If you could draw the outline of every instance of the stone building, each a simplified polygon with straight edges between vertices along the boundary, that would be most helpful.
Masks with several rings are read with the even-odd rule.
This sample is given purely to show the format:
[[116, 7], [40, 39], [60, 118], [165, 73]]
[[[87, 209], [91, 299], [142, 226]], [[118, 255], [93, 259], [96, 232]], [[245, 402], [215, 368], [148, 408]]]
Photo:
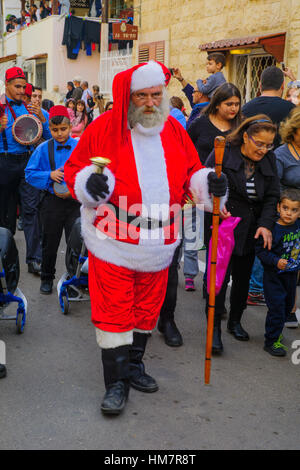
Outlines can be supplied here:
[[[141, 15], [135, 15], [135, 23], [140, 25], [138, 41], [135, 41], [133, 56], [135, 64], [153, 58], [162, 61], [169, 67], [179, 67], [184, 77], [194, 85], [197, 78], [205, 78], [207, 74], [205, 67], [207, 53], [211, 51], [222, 51], [226, 57], [226, 65], [224, 73], [228, 80], [234, 83], [240, 88], [244, 102], [257, 95], [260, 76], [262, 71], [266, 66], [274, 64], [280, 67], [282, 61], [291, 68], [296, 76], [300, 77], [299, 55], [300, 47], [300, 0], [135, 0], [135, 8]], [[171, 80], [170, 93], [183, 97], [178, 80]]]

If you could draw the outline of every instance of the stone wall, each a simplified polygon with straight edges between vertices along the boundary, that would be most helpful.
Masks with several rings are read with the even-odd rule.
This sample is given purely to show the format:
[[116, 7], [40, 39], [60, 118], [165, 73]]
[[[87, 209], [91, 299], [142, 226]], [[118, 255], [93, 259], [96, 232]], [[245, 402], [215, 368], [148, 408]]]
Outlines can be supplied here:
[[[282, 32], [286, 32], [285, 61], [286, 65], [292, 68], [295, 74], [300, 78], [299, 56], [300, 34], [300, 0], [147, 0], [141, 0], [141, 26], [139, 33], [139, 41], [135, 42], [134, 61], [137, 62], [137, 44], [147, 43], [150, 36], [154, 40], [157, 31], [165, 31], [165, 36], [168, 41], [168, 48], [166, 65], [170, 67], [179, 66], [184, 76], [193, 83], [199, 78], [205, 78], [207, 74], [205, 67], [207, 53], [199, 51], [199, 45], [208, 42], [229, 38], [235, 38], [254, 35], [265, 35]], [[172, 80], [170, 87], [170, 94], [178, 94], [180, 87], [176, 80]], [[135, 0], [135, 7], [139, 6], [140, 0]], [[137, 13], [136, 18], [136, 25], [140, 21]], [[228, 67], [226, 67], [224, 75], [228, 75]]]

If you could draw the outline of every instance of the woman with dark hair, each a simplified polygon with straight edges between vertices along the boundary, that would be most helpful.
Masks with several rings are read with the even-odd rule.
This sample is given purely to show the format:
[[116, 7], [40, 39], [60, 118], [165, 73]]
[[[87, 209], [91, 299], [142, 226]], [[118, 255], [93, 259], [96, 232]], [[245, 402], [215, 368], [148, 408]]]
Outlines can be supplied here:
[[84, 131], [87, 125], [88, 120], [87, 115], [85, 102], [83, 100], [79, 100], [76, 102], [75, 109], [75, 116], [73, 121], [71, 121], [72, 125], [72, 137], [80, 137]]
[[215, 136], [226, 136], [240, 124], [241, 120], [241, 96], [237, 87], [230, 83], [225, 83], [218, 88], [214, 94], [209, 105], [202, 111], [201, 115], [192, 122], [188, 129], [188, 133], [198, 152], [201, 162], [204, 163], [213, 148]]
[[108, 101], [105, 106], [105, 112], [111, 110], [112, 110], [113, 106], [113, 101]]
[[[234, 232], [235, 245], [228, 270], [220, 292], [216, 297], [215, 310], [215, 320], [213, 352], [221, 353], [223, 349], [221, 338], [221, 316], [223, 312], [227, 286], [231, 273], [232, 283], [230, 298], [230, 310], [227, 329], [237, 340], [245, 341], [249, 340], [249, 334], [241, 327], [241, 320], [243, 312], [246, 307], [250, 278], [255, 256], [255, 243], [259, 236], [263, 238], [264, 247], [271, 248], [272, 242], [272, 230], [276, 217], [276, 208], [279, 197], [279, 180], [276, 167], [276, 158], [272, 150], [274, 146], [273, 142], [277, 131], [276, 125], [265, 115], [257, 115], [243, 121], [241, 125], [227, 137], [227, 143], [224, 154], [222, 170], [226, 175], [228, 180], [228, 200], [222, 214], [224, 218], [231, 216], [242, 217]], [[206, 162], [206, 167], [214, 167], [216, 162], [213, 150]], [[206, 310], [208, 306], [208, 295], [207, 301]]]
[[72, 98], [72, 94], [74, 89], [74, 85], [72, 81], [68, 81], [67, 83], [67, 87], [68, 91], [65, 98], [66, 101]]
[[100, 116], [105, 110], [104, 102], [104, 98], [102, 94], [100, 94], [100, 89], [98, 85], [93, 85], [92, 89], [93, 91], [93, 98], [92, 98], [94, 102], [93, 111], [98, 110], [98, 114], [96, 114], [96, 118], [99, 114]]
[[54, 102], [53, 101], [48, 99], [44, 99], [43, 101], [42, 99], [42, 108], [48, 112], [49, 112], [52, 107], [54, 106]]
[[[204, 163], [214, 147], [214, 141], [216, 136], [226, 136], [241, 123], [241, 96], [237, 87], [230, 83], [225, 83], [218, 88], [214, 94], [210, 103], [202, 112], [188, 127], [187, 131], [197, 150], [201, 162]], [[194, 279], [199, 272], [198, 259], [198, 250], [188, 250], [184, 249], [184, 264], [185, 288], [188, 291], [195, 291]], [[211, 224], [211, 216], [207, 215], [206, 220], [209, 228]], [[204, 289], [205, 291], [206, 274], [204, 277]], [[205, 237], [205, 243], [209, 240]]]

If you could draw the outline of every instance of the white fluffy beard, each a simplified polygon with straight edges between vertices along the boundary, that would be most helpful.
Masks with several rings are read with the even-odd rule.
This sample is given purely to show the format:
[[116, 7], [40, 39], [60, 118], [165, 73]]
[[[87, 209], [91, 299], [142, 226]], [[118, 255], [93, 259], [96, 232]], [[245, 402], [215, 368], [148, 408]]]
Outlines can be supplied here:
[[169, 114], [169, 100], [168, 95], [166, 89], [163, 89], [163, 97], [161, 102], [159, 106], [153, 105], [154, 112], [150, 114], [144, 114], [146, 107], [144, 106], [137, 107], [130, 99], [130, 102], [128, 112], [128, 120], [130, 128], [134, 128], [138, 123], [145, 128], [150, 128], [155, 127], [161, 125], [166, 121]]

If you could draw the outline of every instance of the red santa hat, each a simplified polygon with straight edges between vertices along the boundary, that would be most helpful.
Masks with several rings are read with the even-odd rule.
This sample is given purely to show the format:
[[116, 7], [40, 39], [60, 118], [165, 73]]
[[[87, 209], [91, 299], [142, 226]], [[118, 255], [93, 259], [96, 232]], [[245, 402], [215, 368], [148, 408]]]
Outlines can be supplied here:
[[[170, 73], [168, 69], [157, 62], [152, 60], [138, 68], [133, 72], [131, 80], [131, 92], [133, 92], [145, 88], [149, 88], [161, 85], [166, 85], [166, 81], [169, 82], [170, 78]], [[165, 73], [169, 74], [167, 79]]]
[[69, 112], [68, 114], [68, 110], [65, 106], [61, 105], [56, 105], [51, 108], [49, 112], [49, 120], [51, 120], [53, 118], [58, 116], [63, 117], [70, 119]]
[[114, 104], [112, 112], [111, 129], [115, 139], [118, 140], [125, 138], [128, 125], [128, 119], [127, 117], [131, 93], [140, 89], [149, 88], [160, 85], [167, 86], [171, 78], [171, 74], [168, 68], [162, 63], [155, 61], [149, 61], [149, 62], [139, 64], [129, 69], [119, 73], [115, 77], [113, 83], [113, 98]]
[[7, 82], [12, 80], [15, 79], [20, 78], [26, 80], [25, 74], [24, 74], [23, 70], [19, 67], [13, 67], [6, 70], [5, 79]]

